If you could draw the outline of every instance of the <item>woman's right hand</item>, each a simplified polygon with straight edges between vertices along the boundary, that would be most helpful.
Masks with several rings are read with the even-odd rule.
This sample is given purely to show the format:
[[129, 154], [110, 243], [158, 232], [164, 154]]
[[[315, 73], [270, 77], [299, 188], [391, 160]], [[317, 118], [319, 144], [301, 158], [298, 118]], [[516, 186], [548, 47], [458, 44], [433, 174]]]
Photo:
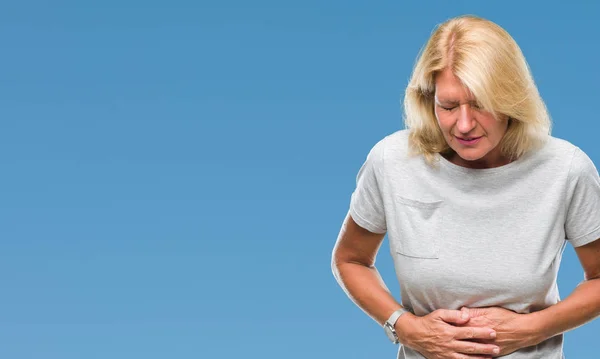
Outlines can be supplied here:
[[440, 309], [421, 317], [415, 316], [409, 313], [401, 316], [396, 323], [396, 328], [401, 343], [417, 351], [429, 359], [460, 359], [491, 358], [498, 355], [499, 346], [480, 343], [470, 340], [487, 339], [494, 339], [496, 334], [492, 328], [470, 327], [458, 327], [452, 324], [462, 325], [469, 321], [468, 313], [457, 310], [450, 310]]

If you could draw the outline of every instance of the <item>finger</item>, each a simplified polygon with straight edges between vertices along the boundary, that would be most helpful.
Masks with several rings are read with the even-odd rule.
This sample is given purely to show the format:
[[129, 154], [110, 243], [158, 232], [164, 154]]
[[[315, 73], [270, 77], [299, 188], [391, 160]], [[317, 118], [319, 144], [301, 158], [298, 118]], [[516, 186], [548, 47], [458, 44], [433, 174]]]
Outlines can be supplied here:
[[497, 345], [489, 344], [485, 344], [467, 341], [462, 341], [460, 340], [455, 342], [454, 350], [458, 353], [473, 355], [479, 355], [490, 356], [499, 354], [500, 349]]
[[442, 320], [447, 323], [460, 324], [462, 324], [469, 320], [469, 316], [467, 312], [462, 311], [458, 310], [438, 310], [438, 317]]
[[470, 327], [460, 327], [456, 329], [456, 333], [453, 338], [460, 340], [465, 339], [495, 339], [497, 334], [494, 330], [490, 328]]

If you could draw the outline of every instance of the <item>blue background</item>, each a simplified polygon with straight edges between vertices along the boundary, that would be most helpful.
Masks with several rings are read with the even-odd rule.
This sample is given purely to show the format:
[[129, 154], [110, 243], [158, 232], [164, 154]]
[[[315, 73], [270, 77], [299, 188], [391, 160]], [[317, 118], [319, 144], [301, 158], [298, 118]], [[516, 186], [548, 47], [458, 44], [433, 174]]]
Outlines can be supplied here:
[[[554, 135], [580, 146], [598, 165], [600, 159], [597, 136], [599, 4], [585, 1], [561, 3], [513, 1], [493, 2], [467, 1], [392, 2], [322, 1], [103, 1], [23, 1], [0, 5], [1, 76], [0, 85], [0, 185], [0, 358], [148, 358], [395, 358], [397, 347], [391, 345], [380, 327], [347, 298], [331, 274], [330, 257], [355, 184], [355, 177], [370, 148], [382, 137], [401, 128], [401, 101], [415, 58], [436, 24], [456, 15], [471, 13], [489, 18], [507, 29], [522, 47], [554, 121]], [[595, 358], [599, 320], [566, 334], [565, 352], [568, 358]], [[584, 277], [571, 246], [567, 246], [558, 283], [564, 299]], [[394, 295], [400, 294], [385, 240], [376, 264]]]

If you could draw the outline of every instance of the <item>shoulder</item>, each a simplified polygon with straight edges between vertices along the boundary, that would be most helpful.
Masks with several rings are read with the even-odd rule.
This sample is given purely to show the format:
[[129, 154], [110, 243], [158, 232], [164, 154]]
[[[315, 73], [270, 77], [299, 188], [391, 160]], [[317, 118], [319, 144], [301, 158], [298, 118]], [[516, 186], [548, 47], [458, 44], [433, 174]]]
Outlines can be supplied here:
[[376, 153], [378, 153], [382, 160], [382, 161], [406, 157], [409, 152], [409, 129], [401, 129], [403, 130], [398, 130], [387, 135], [378, 142], [373, 148]]
[[541, 165], [555, 167], [569, 168], [576, 151], [578, 151], [578, 147], [566, 140], [549, 135], [542, 146], [525, 157], [531, 157], [533, 163], [537, 165]]
[[400, 156], [405, 155], [408, 151], [408, 130], [403, 129], [388, 134], [376, 141], [369, 150], [368, 156], [368, 160], [376, 163], [381, 164], [391, 157], [397, 158], [399, 154]]
[[388, 134], [377, 142], [370, 151], [366, 162], [370, 164], [377, 172], [380, 176], [398, 178], [406, 175], [429, 170], [428, 169], [425, 162], [421, 155], [416, 154], [410, 149], [409, 140], [410, 129], [401, 129]]
[[401, 129], [403, 130], [398, 130], [386, 136], [386, 140], [388, 144], [386, 148], [396, 151], [406, 151], [408, 147], [409, 139], [409, 134], [410, 130], [406, 129]]
[[402, 162], [406, 157], [408, 152], [408, 130], [403, 129], [388, 134], [378, 139], [369, 150], [359, 172], [359, 177], [363, 172], [370, 171], [378, 177], [388, 172], [387, 170], [390, 166], [397, 169], [397, 165], [399, 158]]
[[578, 147], [575, 146], [572, 157], [570, 165], [569, 174], [569, 179], [573, 180], [574, 179], [576, 180], [583, 177], [589, 178], [593, 178], [596, 183], [598, 180], [598, 172], [596, 167], [591, 158], [582, 150]]
[[573, 144], [567, 140], [552, 136], [548, 136], [544, 146], [539, 150], [542, 155], [554, 157], [561, 157], [565, 156], [570, 158], [574, 153], [578, 147]]
[[595, 165], [589, 156], [579, 147], [567, 140], [551, 136], [549, 136], [548, 140], [541, 150], [539, 152], [538, 157], [544, 161], [554, 163], [557, 167], [559, 166], [567, 169], [570, 179], [576, 178], [584, 174], [594, 173], [597, 172]]

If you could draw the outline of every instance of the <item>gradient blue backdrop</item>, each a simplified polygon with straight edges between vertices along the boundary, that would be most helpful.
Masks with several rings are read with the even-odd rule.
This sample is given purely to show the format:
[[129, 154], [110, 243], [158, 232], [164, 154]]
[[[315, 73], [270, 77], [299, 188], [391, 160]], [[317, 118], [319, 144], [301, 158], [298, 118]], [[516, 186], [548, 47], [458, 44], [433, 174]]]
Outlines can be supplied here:
[[[599, 164], [598, 131], [598, 3], [583, 1], [565, 3], [506, 1], [359, 2], [355, 1], [108, 1], [36, 1], [6, 2], [0, 6], [1, 79], [0, 84], [0, 153], [2, 173], [0, 180], [0, 357], [16, 359], [133, 358], [395, 358], [396, 351], [379, 326], [347, 298], [330, 273], [330, 255], [347, 208], [357, 172], [370, 148], [383, 136], [402, 128], [400, 101], [417, 54], [435, 25], [457, 14], [472, 13], [492, 19], [508, 30], [521, 45], [555, 122], [554, 135], [575, 143]], [[600, 320], [566, 334], [567, 358], [596, 358]], [[584, 276], [570, 245], [566, 251], [558, 283], [565, 298]], [[393, 294], [399, 294], [386, 242], [376, 262]]]

